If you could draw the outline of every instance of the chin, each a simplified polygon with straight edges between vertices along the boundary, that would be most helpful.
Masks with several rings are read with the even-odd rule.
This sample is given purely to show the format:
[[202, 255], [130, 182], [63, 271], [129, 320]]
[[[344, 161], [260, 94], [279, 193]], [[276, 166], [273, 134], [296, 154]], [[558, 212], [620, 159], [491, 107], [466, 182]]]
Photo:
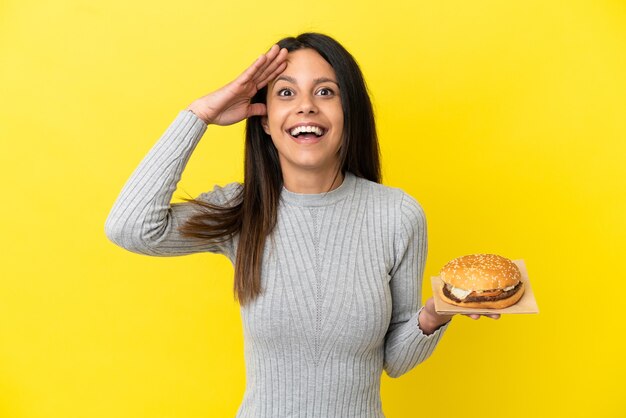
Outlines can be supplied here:
[[283, 167], [288, 166], [293, 169], [299, 170], [303, 170], [318, 171], [326, 169], [331, 170], [335, 164], [327, 158], [323, 158], [318, 156], [310, 155], [298, 155], [293, 158], [289, 158], [281, 159], [281, 166]]

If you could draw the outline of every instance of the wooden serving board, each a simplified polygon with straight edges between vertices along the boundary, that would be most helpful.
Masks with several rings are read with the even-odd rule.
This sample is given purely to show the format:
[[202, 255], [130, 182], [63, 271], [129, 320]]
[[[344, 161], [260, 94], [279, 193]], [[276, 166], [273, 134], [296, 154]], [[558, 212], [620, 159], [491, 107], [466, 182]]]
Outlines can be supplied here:
[[525, 290], [523, 295], [519, 301], [513, 305], [503, 309], [492, 309], [470, 308], [462, 307], [450, 304], [442, 300], [439, 295], [439, 291], [443, 286], [443, 281], [437, 276], [432, 276], [431, 281], [436, 312], [444, 314], [533, 314], [540, 313], [530, 283], [526, 267], [524, 261], [520, 260], [512, 260], [520, 269], [522, 282], [524, 282]]

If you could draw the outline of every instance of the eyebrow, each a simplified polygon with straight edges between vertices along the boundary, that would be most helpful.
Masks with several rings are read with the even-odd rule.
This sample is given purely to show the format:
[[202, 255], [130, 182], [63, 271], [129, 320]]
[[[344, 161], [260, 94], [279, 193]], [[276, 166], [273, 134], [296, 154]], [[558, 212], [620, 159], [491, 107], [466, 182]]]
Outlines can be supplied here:
[[[281, 80], [283, 80], [289, 82], [293, 84], [297, 84], [297, 83], [296, 79], [290, 76], [282, 75], [278, 77], [277, 77], [275, 81], [275, 83]], [[334, 80], [330, 78], [326, 77], [322, 77], [314, 79], [314, 84], [318, 84], [326, 82], [330, 82], [334, 83], [338, 86], [340, 85]]]

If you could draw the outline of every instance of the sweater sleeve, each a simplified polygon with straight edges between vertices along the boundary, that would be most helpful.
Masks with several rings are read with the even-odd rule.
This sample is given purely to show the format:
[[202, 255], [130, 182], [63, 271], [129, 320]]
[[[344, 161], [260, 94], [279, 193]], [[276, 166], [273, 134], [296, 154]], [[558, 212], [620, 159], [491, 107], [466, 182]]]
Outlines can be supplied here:
[[394, 265], [390, 273], [391, 277], [390, 282], [391, 294], [393, 303], [392, 316], [385, 340], [384, 368], [389, 377], [396, 378], [408, 372], [431, 355], [450, 322], [443, 325], [431, 334], [425, 335], [419, 327], [419, 314], [424, 307], [421, 304], [421, 294], [425, 262], [427, 255], [427, 232], [425, 215], [423, 209], [413, 197], [403, 192], [400, 207], [399, 221], [396, 226], [394, 245], [395, 252]]
[[[154, 256], [176, 256], [202, 252], [212, 252], [232, 256], [233, 250], [232, 239], [221, 242], [210, 242], [204, 239], [184, 237], [179, 233], [178, 228], [187, 219], [200, 209], [190, 202], [170, 203], [178, 182], [191, 155], [207, 128], [206, 124], [190, 111], [182, 110], [133, 172], [118, 196], [105, 222], [105, 234], [111, 242], [132, 252]], [[231, 183], [223, 187], [216, 185], [212, 191], [200, 194], [197, 199], [221, 205], [226, 204], [241, 188], [241, 183]]]

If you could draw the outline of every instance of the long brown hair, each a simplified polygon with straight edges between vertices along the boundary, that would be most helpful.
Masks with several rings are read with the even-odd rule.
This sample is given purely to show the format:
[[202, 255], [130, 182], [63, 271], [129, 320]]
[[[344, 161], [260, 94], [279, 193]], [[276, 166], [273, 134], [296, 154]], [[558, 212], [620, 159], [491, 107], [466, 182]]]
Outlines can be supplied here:
[[[270, 235], [276, 225], [280, 194], [284, 185], [278, 153], [269, 135], [263, 130], [260, 116], [253, 116], [246, 120], [244, 175], [243, 189], [228, 205], [221, 207], [200, 200], [183, 198], [209, 210], [189, 218], [179, 229], [182, 235], [220, 241], [232, 238], [236, 234], [240, 234], [236, 255], [234, 285], [234, 297], [242, 306], [255, 299], [261, 292], [261, 266], [266, 237]], [[339, 153], [341, 171], [344, 175], [348, 171], [359, 177], [381, 184], [380, 159], [378, 141], [373, 110], [365, 82], [357, 62], [345, 48], [331, 37], [317, 33], [304, 33], [296, 37], [284, 38], [277, 43], [290, 52], [298, 49], [311, 48], [318, 52], [334, 69], [341, 92], [340, 96], [344, 119], [342, 144]], [[266, 103], [267, 87], [263, 87], [252, 99], [251, 103]]]

